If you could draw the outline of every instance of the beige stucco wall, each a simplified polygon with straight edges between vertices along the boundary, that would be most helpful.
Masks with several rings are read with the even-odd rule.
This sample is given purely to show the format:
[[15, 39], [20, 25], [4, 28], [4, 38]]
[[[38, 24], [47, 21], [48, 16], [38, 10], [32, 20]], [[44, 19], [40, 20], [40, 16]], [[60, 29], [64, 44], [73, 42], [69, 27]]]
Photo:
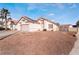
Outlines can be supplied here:
[[45, 20], [44, 23], [44, 28], [48, 30], [49, 31], [53, 30], [53, 28], [49, 28], [49, 24], [53, 24], [52, 23]]
[[59, 27], [57, 25], [53, 24], [53, 31], [59, 31]]
[[77, 30], [77, 27], [75, 27], [69, 26], [68, 31], [71, 32], [77, 32], [78, 28]]
[[21, 29], [20, 25], [21, 26], [19, 23], [18, 23], [16, 26], [16, 28], [19, 32]]
[[35, 22], [35, 24], [31, 23], [30, 25], [29, 23], [29, 31], [33, 32], [34, 31], [40, 31], [41, 27], [40, 24], [36, 24]]
[[[55, 24], [47, 21], [44, 21], [45, 27], [48, 31], [54, 30], [52, 31], [58, 31], [59, 29], [58, 25]], [[53, 28], [49, 28], [49, 25], [47, 24], [52, 24], [53, 26]]]
[[[53, 28], [49, 28], [49, 24], [53, 24], [52, 25], [54, 24], [48, 21], [44, 20], [44, 25], [43, 22], [41, 25], [40, 23], [41, 29], [39, 30], [47, 29], [45, 30], [49, 31], [53, 30]], [[40, 21], [40, 20], [39, 19], [39, 21]]]
[[10, 24], [12, 22], [8, 22], [7, 25], [7, 27], [11, 29]]

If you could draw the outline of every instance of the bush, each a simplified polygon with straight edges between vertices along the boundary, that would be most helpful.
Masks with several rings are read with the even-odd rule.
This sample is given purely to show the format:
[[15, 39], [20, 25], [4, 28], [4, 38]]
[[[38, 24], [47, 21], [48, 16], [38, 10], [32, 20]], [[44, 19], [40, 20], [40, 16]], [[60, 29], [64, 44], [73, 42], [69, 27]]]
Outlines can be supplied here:
[[79, 19], [76, 23], [77, 27], [79, 27]]
[[[0, 30], [5, 30], [5, 28], [1, 27], [0, 26]], [[7, 30], [10, 30], [8, 27]]]
[[7, 28], [7, 30], [10, 30], [10, 28]]
[[48, 31], [45, 29], [43, 29], [43, 31]]
[[53, 31], [52, 29], [51, 31]]
[[0, 30], [5, 30], [5, 28], [1, 27], [0, 26]]

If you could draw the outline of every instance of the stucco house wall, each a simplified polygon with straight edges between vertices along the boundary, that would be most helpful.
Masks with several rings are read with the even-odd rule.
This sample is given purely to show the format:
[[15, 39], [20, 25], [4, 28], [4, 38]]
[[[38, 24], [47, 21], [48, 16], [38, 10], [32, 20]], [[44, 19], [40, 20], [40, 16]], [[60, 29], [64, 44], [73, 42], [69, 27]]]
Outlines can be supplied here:
[[[44, 23], [44, 28], [48, 30], [48, 31], [53, 30], [53, 25], [54, 24], [45, 20]], [[49, 28], [49, 24], [51, 24], [52, 26], [52, 28]]]
[[53, 31], [59, 31], [59, 27], [57, 25], [53, 24]]
[[16, 30], [20, 31], [20, 29], [21, 27], [19, 26], [22, 26], [18, 23], [15, 28], [16, 28]]
[[29, 23], [29, 31], [40, 31], [41, 27], [39, 24], [35, 24], [31, 23], [30, 25]]
[[[58, 26], [53, 23], [46, 20], [44, 20], [43, 23], [40, 24], [41, 28], [40, 30], [46, 29], [48, 31], [52, 31], [50, 30], [57, 31], [58, 31]], [[52, 26], [50, 29], [49, 25], [53, 25]], [[40, 19], [39, 22], [42, 22], [40, 21], [44, 19]]]

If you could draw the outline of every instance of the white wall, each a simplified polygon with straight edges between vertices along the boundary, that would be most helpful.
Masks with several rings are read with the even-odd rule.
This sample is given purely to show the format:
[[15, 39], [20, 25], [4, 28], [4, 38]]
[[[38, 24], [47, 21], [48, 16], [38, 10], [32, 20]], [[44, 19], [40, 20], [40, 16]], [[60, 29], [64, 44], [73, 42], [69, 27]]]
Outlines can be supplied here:
[[21, 25], [19, 23], [16, 25], [16, 28], [19, 32], [21, 29]]
[[[44, 21], [44, 25], [42, 22], [40, 25], [41, 27], [40, 31], [41, 30], [45, 29], [49, 31], [53, 30], [53, 28], [49, 28], [49, 25], [47, 24], [52, 24], [52, 23], [45, 20]], [[38, 21], [41, 22], [41, 20]], [[44, 26], [44, 27], [43, 28], [43, 26]]]
[[59, 31], [59, 27], [57, 25], [53, 24], [53, 31]]
[[40, 31], [41, 27], [40, 24], [36, 24], [35, 22], [35, 24], [31, 23], [30, 25], [29, 23], [29, 31], [33, 31], [31, 32], [36, 31]]
[[45, 20], [44, 23], [44, 28], [48, 30], [49, 31], [53, 30], [53, 28], [49, 28], [49, 24], [53, 24], [52, 23]]

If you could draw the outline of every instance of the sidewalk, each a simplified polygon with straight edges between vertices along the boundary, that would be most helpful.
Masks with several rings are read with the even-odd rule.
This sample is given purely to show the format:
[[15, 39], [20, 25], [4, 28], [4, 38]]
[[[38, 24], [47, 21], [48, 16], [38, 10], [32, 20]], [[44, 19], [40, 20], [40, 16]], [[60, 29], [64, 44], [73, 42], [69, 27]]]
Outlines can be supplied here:
[[0, 39], [1, 39], [12, 34], [16, 33], [18, 31], [0, 31]]
[[74, 46], [71, 52], [70, 51], [70, 55], [79, 55], [79, 33], [75, 36], [77, 36], [77, 41], [76, 41]]

